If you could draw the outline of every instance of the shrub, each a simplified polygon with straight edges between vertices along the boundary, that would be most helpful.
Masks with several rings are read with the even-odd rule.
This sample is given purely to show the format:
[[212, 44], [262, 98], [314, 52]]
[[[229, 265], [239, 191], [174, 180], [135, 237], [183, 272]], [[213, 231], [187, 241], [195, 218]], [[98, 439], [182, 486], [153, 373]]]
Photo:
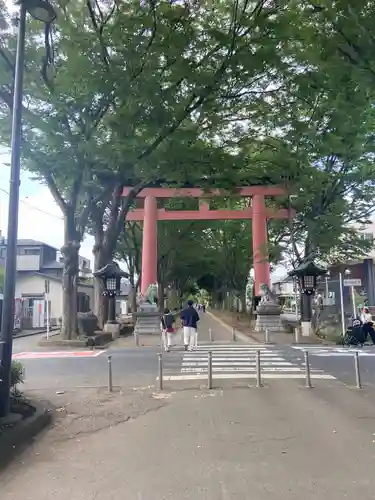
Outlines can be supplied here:
[[16, 391], [18, 385], [24, 383], [25, 373], [24, 367], [20, 362], [16, 361], [12, 361], [11, 370], [11, 387], [12, 391]]

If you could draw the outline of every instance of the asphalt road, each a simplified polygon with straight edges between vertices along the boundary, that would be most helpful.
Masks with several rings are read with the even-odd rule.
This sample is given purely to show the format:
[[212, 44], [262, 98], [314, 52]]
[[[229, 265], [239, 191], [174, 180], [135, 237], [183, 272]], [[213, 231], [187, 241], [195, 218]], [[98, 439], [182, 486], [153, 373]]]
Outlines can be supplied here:
[[324, 373], [332, 375], [340, 381], [350, 386], [355, 385], [356, 381], [354, 367], [354, 353], [358, 350], [361, 379], [363, 384], [371, 387], [375, 387], [375, 346], [366, 346], [362, 349], [334, 346], [325, 346], [319, 347], [315, 346], [304, 346], [299, 349], [287, 346], [283, 347], [284, 357], [294, 363], [304, 364], [304, 356], [303, 352], [305, 349], [309, 351], [309, 357], [310, 365], [312, 369], [322, 370]]
[[[21, 359], [25, 367], [26, 375], [25, 389], [51, 389], [62, 390], [74, 387], [101, 387], [108, 385], [108, 354], [112, 354], [113, 383], [120, 386], [151, 385], [155, 383], [158, 372], [157, 367], [157, 353], [161, 351], [159, 347], [141, 347], [139, 348], [118, 348], [101, 351], [98, 356], [83, 358]], [[309, 350], [312, 373], [319, 373], [332, 376], [350, 386], [355, 385], [354, 356], [355, 349], [343, 348], [336, 346], [304, 346], [299, 349], [288, 346], [277, 346], [277, 351], [272, 352], [272, 346], [263, 356], [268, 367], [263, 368], [275, 371], [274, 377], [282, 378], [282, 372], [295, 372], [297, 367], [304, 368], [303, 348]], [[223, 341], [231, 336], [230, 329], [226, 331], [213, 319], [206, 315], [201, 318], [201, 334], [200, 343], [207, 344], [208, 334], [203, 332], [213, 327], [218, 338], [216, 347], [220, 352], [220, 364], [233, 364], [233, 371], [245, 371], [252, 368], [242, 366], [247, 362], [252, 363], [250, 359], [242, 360], [241, 356], [249, 358], [251, 347], [247, 351], [244, 345], [241, 354], [236, 348], [242, 349], [240, 343], [224, 345]], [[186, 355], [180, 350], [164, 355], [165, 365], [165, 375], [177, 381], [194, 377], [195, 372], [202, 372], [201, 366], [206, 363], [204, 354]], [[367, 346], [360, 350], [360, 366], [362, 382], [366, 386], [375, 386], [375, 347]], [[37, 346], [44, 334], [14, 340], [13, 348], [15, 354], [38, 351], [46, 352], [49, 348]], [[214, 370], [214, 374], [218, 371], [232, 371], [229, 366], [216, 366]]]
[[62, 390], [77, 387], [99, 387], [108, 385], [108, 354], [112, 354], [112, 362], [113, 384], [121, 386], [154, 384], [157, 371], [157, 353], [161, 350], [156, 348], [143, 348], [138, 350], [129, 349], [100, 352], [100, 356], [88, 358], [66, 358], [34, 359], [22, 359], [26, 374], [25, 390], [40, 389], [51, 389]]
[[[144, 385], [154, 383], [157, 371], [157, 354], [161, 348], [110, 349], [106, 351], [94, 351], [97, 356], [91, 357], [30, 359], [19, 357], [23, 353], [36, 353], [40, 355], [51, 352], [51, 347], [41, 347], [37, 344], [46, 334], [31, 336], [13, 340], [13, 355], [21, 361], [25, 368], [26, 379], [24, 386], [25, 390], [51, 389], [62, 390], [74, 387], [99, 387], [108, 385], [108, 355], [112, 354], [112, 361], [113, 381], [114, 385], [128, 386], [134, 384]], [[54, 347], [53, 352], [59, 351], [59, 347]], [[76, 348], [77, 353], [81, 351]]]

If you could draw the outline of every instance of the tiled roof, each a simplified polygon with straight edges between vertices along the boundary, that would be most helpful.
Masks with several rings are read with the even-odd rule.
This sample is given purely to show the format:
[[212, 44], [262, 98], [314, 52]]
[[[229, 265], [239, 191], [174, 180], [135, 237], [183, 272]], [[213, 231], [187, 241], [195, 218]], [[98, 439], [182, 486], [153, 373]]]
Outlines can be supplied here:
[[[20, 246], [38, 246], [36, 247], [43, 246], [47, 246], [52, 248], [56, 248], [46, 243], [37, 240], [29, 239], [20, 239], [18, 240], [17, 241], [17, 245]], [[7, 244], [7, 240], [4, 240], [2, 244], [5, 245]]]
[[64, 267], [63, 263], [56, 261], [51, 261], [47, 263], [44, 263], [41, 267], [41, 269], [61, 269]]

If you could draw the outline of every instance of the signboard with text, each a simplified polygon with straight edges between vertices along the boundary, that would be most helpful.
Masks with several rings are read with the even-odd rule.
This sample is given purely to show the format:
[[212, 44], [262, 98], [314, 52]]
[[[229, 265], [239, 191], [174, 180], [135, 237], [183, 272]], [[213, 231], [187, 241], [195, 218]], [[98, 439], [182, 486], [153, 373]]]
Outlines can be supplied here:
[[343, 285], [349, 287], [351, 287], [362, 286], [362, 282], [361, 279], [356, 279], [352, 278], [354, 279], [344, 279], [343, 281]]

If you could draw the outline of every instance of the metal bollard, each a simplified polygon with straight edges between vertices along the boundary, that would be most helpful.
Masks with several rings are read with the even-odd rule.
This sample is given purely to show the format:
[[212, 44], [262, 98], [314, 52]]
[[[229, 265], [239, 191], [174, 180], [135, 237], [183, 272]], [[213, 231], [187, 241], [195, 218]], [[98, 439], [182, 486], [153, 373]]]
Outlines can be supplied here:
[[295, 343], [298, 344], [299, 342], [299, 329], [297, 326], [294, 330], [295, 334]]
[[356, 388], [361, 389], [362, 389], [361, 378], [360, 374], [359, 357], [358, 351], [357, 351], [355, 352], [354, 353], [354, 361], [356, 380]]
[[158, 360], [159, 382], [159, 390], [163, 390], [163, 366], [162, 353], [159, 353], [158, 356]]
[[261, 377], [261, 373], [260, 354], [260, 350], [257, 350], [256, 353], [256, 387], [262, 387]]
[[212, 351], [209, 351], [208, 354], [208, 389], [212, 389], [213, 387], [213, 383], [212, 364]]
[[112, 369], [112, 357], [110, 354], [108, 357], [108, 388], [109, 392], [113, 392], [113, 388]]
[[212, 330], [213, 329], [209, 328], [209, 339], [211, 343], [213, 341]]
[[134, 332], [135, 342], [136, 346], [139, 346], [139, 336], [137, 332]]
[[269, 338], [269, 334], [268, 329], [265, 329], [265, 344], [269, 344], [270, 343]]
[[234, 325], [232, 328], [232, 340], [235, 341], [236, 341], [236, 333]]
[[308, 388], [312, 388], [311, 377], [309, 361], [309, 354], [307, 350], [304, 351], [305, 369], [305, 387]]

